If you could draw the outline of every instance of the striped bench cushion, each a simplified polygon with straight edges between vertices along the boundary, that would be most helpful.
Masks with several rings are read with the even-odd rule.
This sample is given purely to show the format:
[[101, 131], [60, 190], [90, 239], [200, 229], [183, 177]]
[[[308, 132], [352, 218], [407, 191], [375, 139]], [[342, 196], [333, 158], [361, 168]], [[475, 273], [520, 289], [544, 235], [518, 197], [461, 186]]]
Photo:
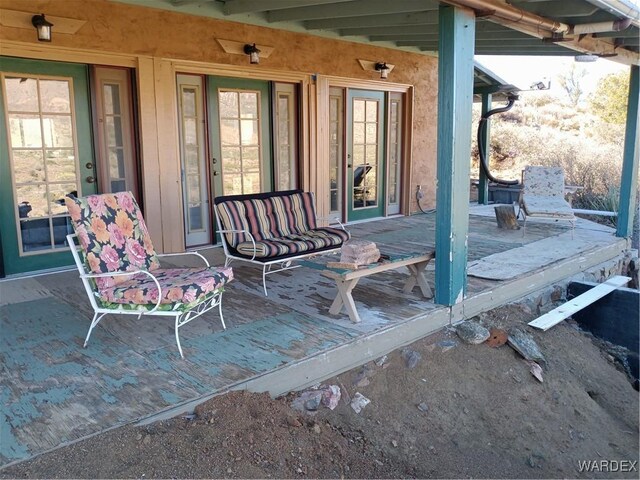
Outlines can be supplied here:
[[[245, 230], [250, 232], [256, 242], [298, 235], [305, 233], [316, 228], [314, 201], [313, 194], [306, 192], [300, 192], [287, 195], [259, 198], [236, 199], [221, 202], [216, 205], [220, 222], [223, 230]], [[251, 241], [245, 233], [225, 233], [227, 242], [231, 247], [236, 248], [241, 244]]]
[[[255, 246], [255, 258], [266, 258], [284, 256], [289, 256], [306, 252], [334, 247], [338, 247], [350, 237], [349, 233], [344, 230], [328, 227], [320, 227], [298, 234], [294, 234], [273, 238], [256, 241]], [[250, 241], [238, 243], [236, 249], [240, 254], [252, 257], [254, 254], [254, 244]]]

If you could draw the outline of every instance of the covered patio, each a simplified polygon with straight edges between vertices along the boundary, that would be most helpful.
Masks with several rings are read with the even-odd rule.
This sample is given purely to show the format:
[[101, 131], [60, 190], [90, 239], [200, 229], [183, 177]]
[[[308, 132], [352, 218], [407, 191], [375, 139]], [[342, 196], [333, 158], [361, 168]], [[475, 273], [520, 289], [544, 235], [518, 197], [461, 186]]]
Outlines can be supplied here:
[[[87, 349], [81, 347], [92, 313], [76, 271], [70, 271], [0, 282], [0, 353], [5, 372], [0, 384], [7, 422], [2, 424], [0, 459], [4, 465], [126, 423], [164, 418], [191, 410], [198, 402], [229, 389], [248, 389], [276, 395], [309, 385], [380, 356], [446, 326], [550, 287], [624, 253], [628, 241], [615, 237], [614, 230], [580, 219], [573, 239], [565, 226], [541, 222], [533, 223], [523, 238], [521, 231], [498, 231], [491, 207], [472, 207], [470, 216], [468, 293], [465, 299], [451, 309], [420, 297], [417, 288], [410, 295], [402, 292], [405, 271], [387, 272], [363, 279], [353, 293], [362, 322], [354, 325], [345, 313], [333, 316], [327, 312], [336, 293], [335, 283], [315, 269], [303, 267], [269, 277], [269, 297], [262, 295], [260, 270], [248, 265], [234, 264], [236, 277], [224, 295], [223, 309], [228, 328], [223, 333], [215, 311], [182, 329], [185, 360], [181, 360], [174, 345], [171, 321], [152, 317], [140, 320], [110, 315], [95, 330]], [[349, 227], [353, 237], [374, 240], [382, 252], [399, 242], [417, 251], [435, 248], [435, 214], [425, 214], [357, 224]], [[224, 262], [220, 247], [202, 251], [216, 264]], [[431, 264], [426, 276], [430, 285], [434, 286], [435, 272]]]

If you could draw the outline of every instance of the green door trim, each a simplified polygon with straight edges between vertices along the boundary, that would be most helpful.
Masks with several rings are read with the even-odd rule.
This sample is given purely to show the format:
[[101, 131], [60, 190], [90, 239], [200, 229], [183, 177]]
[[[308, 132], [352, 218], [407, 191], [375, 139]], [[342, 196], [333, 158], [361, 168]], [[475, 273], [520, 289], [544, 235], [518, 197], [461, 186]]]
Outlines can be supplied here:
[[[93, 147], [88, 82], [88, 69], [87, 65], [23, 59], [6, 57], [0, 57], [0, 72], [7, 74], [19, 74], [72, 78], [75, 116], [75, 135], [77, 144], [79, 172], [82, 182], [80, 195], [95, 193], [95, 183], [87, 183], [86, 178], [90, 176], [95, 178], [95, 159]], [[52, 253], [32, 254], [20, 256], [16, 224], [16, 205], [13, 192], [12, 175], [9, 158], [9, 154], [5, 106], [4, 101], [4, 85], [0, 83], [0, 148], [0, 199], [0, 237], [2, 244], [2, 258], [5, 275], [9, 275], [68, 266], [73, 264], [72, 254], [67, 250]]]
[[[385, 209], [386, 187], [385, 175], [386, 169], [386, 130], [387, 126], [386, 111], [386, 93], [382, 91], [376, 91], [348, 89], [347, 94], [346, 114], [347, 138], [347, 184], [345, 190], [347, 221], [356, 221], [380, 217], [384, 216]], [[353, 200], [354, 166], [353, 159], [353, 99], [378, 100], [378, 150], [377, 193], [377, 206], [353, 209]]]

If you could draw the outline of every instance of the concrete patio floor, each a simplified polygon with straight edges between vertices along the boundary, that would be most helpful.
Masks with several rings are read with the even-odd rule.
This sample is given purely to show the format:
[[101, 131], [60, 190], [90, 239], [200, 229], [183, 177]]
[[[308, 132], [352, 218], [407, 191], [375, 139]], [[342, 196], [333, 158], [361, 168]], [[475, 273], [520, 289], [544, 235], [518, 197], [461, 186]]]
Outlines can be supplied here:
[[[12, 463], [116, 426], [147, 419], [155, 419], [185, 411], [206, 398], [229, 389], [244, 388], [277, 394], [312, 384], [402, 346], [450, 324], [510, 302], [620, 255], [626, 249], [626, 241], [615, 237], [612, 230], [580, 219], [573, 238], [563, 225], [530, 222], [524, 239], [521, 231], [498, 231], [491, 208], [476, 208], [470, 217], [469, 261], [507, 261], [525, 257], [529, 260], [523, 271], [505, 280], [491, 280], [470, 276], [466, 299], [452, 308], [438, 306], [418, 295], [418, 289], [409, 294], [401, 292], [405, 273], [396, 270], [363, 279], [352, 293], [363, 322], [353, 325], [346, 314], [332, 315], [327, 312], [336, 294], [335, 284], [316, 270], [304, 267], [268, 277], [269, 297], [262, 295], [260, 270], [248, 264], [233, 263], [235, 278], [224, 293], [223, 308], [227, 331], [222, 331], [217, 312], [211, 312], [180, 330], [186, 359], [179, 359], [170, 319], [107, 316], [95, 330], [86, 349], [81, 348], [92, 313], [76, 271], [0, 281], [0, 358], [2, 362], [0, 434], [0, 466]], [[352, 237], [373, 240], [384, 253], [385, 245], [399, 245], [414, 252], [434, 248], [435, 215], [427, 214], [350, 225]], [[200, 251], [214, 264], [224, 263], [222, 249], [214, 248]], [[428, 284], [435, 285], [432, 264], [427, 271]]]

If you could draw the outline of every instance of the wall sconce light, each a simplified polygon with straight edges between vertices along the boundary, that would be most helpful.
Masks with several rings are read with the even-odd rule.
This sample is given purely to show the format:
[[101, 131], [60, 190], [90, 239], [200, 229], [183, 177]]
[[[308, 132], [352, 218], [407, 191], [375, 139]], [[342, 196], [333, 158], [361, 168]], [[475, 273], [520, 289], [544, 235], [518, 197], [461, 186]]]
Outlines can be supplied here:
[[260, 60], [260, 54], [261, 50], [257, 48], [255, 43], [251, 44], [246, 44], [244, 47], [244, 53], [250, 56], [250, 64], [259, 64]]
[[383, 79], [387, 79], [390, 71], [390, 69], [387, 65], [385, 61], [381, 63], [379, 62], [375, 64], [375, 70], [380, 72], [380, 78]]
[[48, 21], [47, 21], [44, 14], [34, 15], [32, 18], [32, 25], [36, 28], [38, 41], [47, 42], [51, 42], [51, 27], [54, 25]]

